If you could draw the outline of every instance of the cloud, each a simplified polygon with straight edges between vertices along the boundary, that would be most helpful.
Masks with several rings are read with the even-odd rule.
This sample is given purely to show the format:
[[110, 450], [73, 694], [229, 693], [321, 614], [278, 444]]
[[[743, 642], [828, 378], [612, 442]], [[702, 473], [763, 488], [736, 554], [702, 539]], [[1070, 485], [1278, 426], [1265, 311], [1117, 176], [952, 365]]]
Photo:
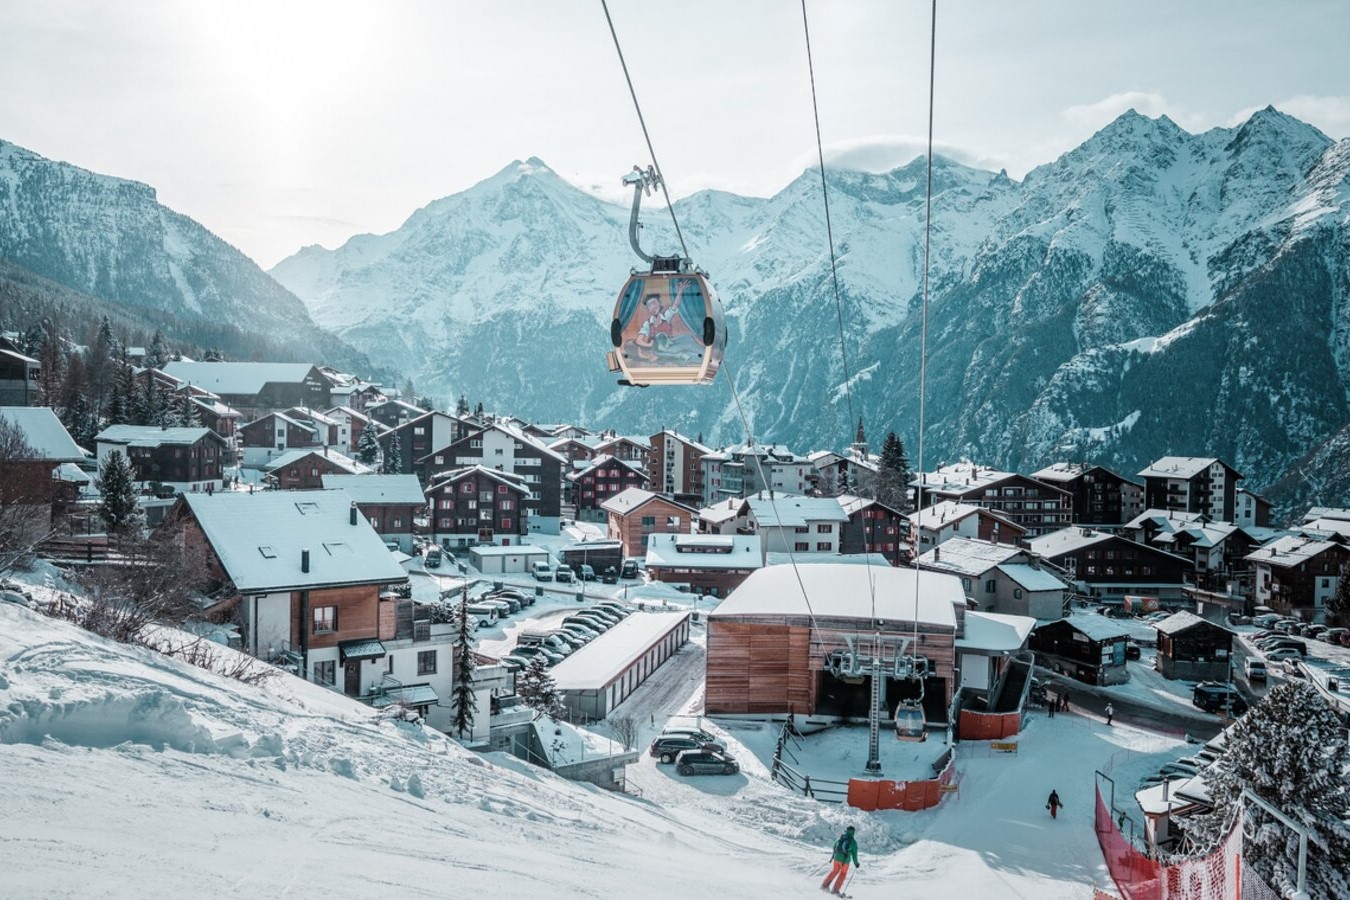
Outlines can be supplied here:
[[[875, 135], [829, 143], [823, 148], [826, 166], [873, 172], [887, 172], [904, 165], [927, 153], [927, 138], [904, 135]], [[938, 141], [934, 143], [934, 155], [951, 159], [961, 164], [979, 168], [996, 170], [1006, 165], [1001, 157], [992, 157], [961, 146]], [[793, 162], [797, 171], [817, 166], [819, 161], [818, 151], [814, 148], [797, 157]]]

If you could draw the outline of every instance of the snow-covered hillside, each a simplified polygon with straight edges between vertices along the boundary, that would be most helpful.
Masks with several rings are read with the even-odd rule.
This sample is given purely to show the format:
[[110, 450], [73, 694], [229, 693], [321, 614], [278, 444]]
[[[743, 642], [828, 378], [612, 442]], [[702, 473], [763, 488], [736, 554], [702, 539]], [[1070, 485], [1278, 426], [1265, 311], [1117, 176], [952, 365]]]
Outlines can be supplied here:
[[[1036, 465], [1084, 448], [1126, 469], [1168, 452], [1216, 454], [1232, 460], [1255, 486], [1273, 481], [1303, 450], [1259, 446], [1275, 424], [1314, 444], [1345, 424], [1344, 254], [1350, 143], [1334, 144], [1318, 130], [1268, 107], [1237, 127], [1190, 134], [1166, 119], [1126, 113], [1080, 146], [1015, 183], [1005, 176], [935, 159], [930, 327], [930, 450], [937, 459], [970, 453], [993, 465]], [[311, 246], [279, 264], [271, 273], [306, 302], [317, 320], [368, 351], [394, 352], [418, 367], [413, 376], [432, 393], [469, 396], [529, 416], [654, 429], [664, 423], [727, 441], [743, 437], [726, 389], [623, 392], [603, 370], [607, 322], [616, 292], [634, 261], [626, 242], [626, 208], [575, 190], [537, 159], [516, 163], [464, 193], [433, 202], [391, 235], [356, 237], [334, 252]], [[805, 446], [842, 445], [852, 432], [838, 389], [843, 377], [818, 172], [808, 171], [768, 200], [707, 191], [676, 203], [692, 256], [713, 275], [730, 317], [729, 369], [759, 433]], [[828, 172], [850, 370], [876, 367], [877, 377], [858, 383], [858, 406], [873, 434], [895, 426], [912, 444], [917, 435], [918, 316], [922, 269], [925, 166], [919, 159], [890, 173]], [[1310, 352], [1316, 379], [1301, 378], [1288, 354], [1250, 334], [1198, 348], [1207, 323], [1222, 337], [1247, 326], [1239, 298], [1257, 296], [1282, 322], [1320, 334]], [[644, 244], [668, 252], [676, 248], [665, 211], [653, 203], [644, 212]], [[1257, 430], [1233, 418], [1252, 393], [1286, 409], [1259, 409]], [[1149, 366], [1139, 366], [1141, 344], [1186, 326], [1188, 339], [1150, 342]], [[1206, 422], [1206, 433], [1173, 433], [1172, 422]], [[1116, 440], [1137, 409], [1133, 442]], [[1196, 369], [1215, 377], [1183, 385]]]
[[[362, 896], [627, 897], [691, 894], [736, 897], [813, 897], [831, 841], [846, 822], [858, 825], [863, 865], [850, 889], [858, 897], [889, 897], [901, 889], [931, 895], [1079, 898], [1108, 882], [1092, 828], [1092, 770], [1110, 763], [1142, 773], [1175, 753], [1176, 741], [1082, 717], [1035, 720], [1017, 756], [991, 755], [982, 744], [964, 745], [958, 758], [961, 790], [928, 813], [864, 813], [795, 796], [770, 781], [745, 744], [771, 742], [755, 725], [744, 731], [726, 722], [732, 747], [747, 764], [742, 776], [682, 778], [646, 757], [630, 768], [628, 796], [567, 782], [501, 754], [479, 756], [419, 727], [391, 721], [331, 691], [283, 675], [254, 688], [137, 648], [114, 644], [12, 604], [0, 604], [0, 897]], [[1048, 820], [1041, 804], [1053, 786], [1069, 805], [1059, 821]], [[859, 738], [855, 768], [865, 756], [865, 728]], [[849, 774], [848, 748], [839, 764]]]

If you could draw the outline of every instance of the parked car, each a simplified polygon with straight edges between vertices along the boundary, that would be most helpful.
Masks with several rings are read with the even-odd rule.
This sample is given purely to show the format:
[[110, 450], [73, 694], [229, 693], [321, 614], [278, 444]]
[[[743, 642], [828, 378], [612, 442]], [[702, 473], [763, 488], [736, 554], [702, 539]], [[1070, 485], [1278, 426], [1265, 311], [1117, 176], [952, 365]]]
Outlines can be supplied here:
[[639, 575], [639, 569], [637, 560], [629, 558], [623, 561], [620, 571], [620, 578], [627, 579], [636, 579]]
[[1159, 774], [1166, 776], [1179, 776], [1192, 777], [1199, 774], [1199, 767], [1187, 764], [1182, 764], [1178, 762], [1173, 762], [1164, 765], [1159, 768]]
[[1283, 661], [1283, 666], [1286, 676], [1299, 679], [1306, 679], [1307, 677], [1299, 658], [1290, 658]]
[[618, 580], [618, 572], [615, 567], [609, 566], [603, 571], [601, 578], [603, 584], [616, 584]]
[[1321, 640], [1334, 645], [1342, 644], [1347, 636], [1350, 635], [1350, 630], [1342, 627], [1333, 627], [1327, 629], [1321, 636]]
[[649, 754], [657, 758], [660, 763], [667, 764], [673, 763], [681, 752], [692, 750], [708, 750], [725, 753], [726, 747], [715, 742], [706, 742], [687, 736], [675, 735], [677, 736], [661, 736], [656, 738], [649, 747]]
[[599, 624], [593, 619], [585, 618], [577, 614], [573, 614], [562, 619], [562, 626], [570, 625], [582, 627], [590, 631], [593, 635], [597, 636], [608, 628]]
[[1307, 626], [1304, 632], [1306, 636], [1316, 639], [1322, 639], [1325, 633], [1329, 630], [1327, 626], [1319, 624]]
[[1140, 645], [1133, 641], [1127, 641], [1125, 648], [1125, 655], [1128, 660], [1140, 660], [1142, 653]]
[[1248, 705], [1244, 697], [1232, 686], [1216, 682], [1202, 682], [1193, 689], [1193, 705], [1203, 710], [1215, 713], [1227, 710], [1237, 717], [1246, 713]]
[[423, 559], [424, 565], [429, 568], [439, 568], [443, 560], [443, 556], [441, 548], [437, 546], [431, 546], [426, 552]]
[[731, 755], [707, 750], [693, 750], [680, 753], [676, 762], [676, 770], [680, 775], [687, 776], [702, 774], [718, 774], [731, 775], [736, 774], [741, 770], [738, 763]]
[[617, 601], [602, 601], [596, 604], [596, 607], [612, 611], [621, 616], [625, 617], [631, 614], [635, 611], [632, 607]]
[[549, 566], [546, 562], [535, 562], [531, 568], [532, 574], [536, 581], [553, 581], [553, 573]]
[[693, 726], [686, 727], [680, 726], [667, 726], [662, 733], [661, 737], [672, 736], [681, 736], [690, 737], [708, 743], [714, 743], [718, 741], [717, 737], [708, 732]]
[[579, 567], [578, 573], [581, 581], [592, 581], [596, 580], [596, 575], [593, 567], [587, 564], [584, 564]]
[[593, 606], [578, 610], [576, 614], [600, 619], [606, 622], [612, 626], [620, 621], [622, 617], [612, 612]]
[[513, 649], [512, 654], [528, 659], [538, 656], [542, 656], [550, 666], [555, 665], [563, 660], [565, 656], [553, 649], [541, 646], [518, 646]]
[[500, 663], [511, 672], [519, 672], [528, 667], [529, 663], [528, 659], [514, 654], [510, 654], [500, 659]]
[[571, 621], [570, 617], [562, 622], [559, 627], [562, 630], [574, 634], [588, 642], [599, 636], [598, 632], [579, 621]]
[[1121, 606], [1104, 606], [1098, 611], [1103, 615], [1109, 618], [1124, 619], [1130, 619], [1135, 618], [1133, 613]]
[[1279, 647], [1266, 652], [1266, 658], [1268, 662], [1273, 663], [1283, 662], [1290, 659], [1300, 660], [1303, 656], [1296, 648], [1284, 647]]
[[600, 632], [608, 631], [615, 624], [611, 621], [589, 612], [582, 611], [575, 614], [575, 618], [580, 622], [593, 629]]
[[523, 632], [517, 638], [518, 645], [523, 647], [538, 646], [553, 650], [563, 656], [571, 655], [573, 649], [572, 645], [562, 637], [550, 632]]
[[467, 605], [467, 610], [471, 619], [475, 620], [478, 627], [493, 627], [499, 619], [499, 609], [493, 604], [473, 603]]
[[510, 616], [513, 611], [510, 604], [503, 600], [489, 599], [480, 599], [477, 605], [489, 605], [497, 609], [499, 618], [506, 618]]
[[1268, 676], [1268, 672], [1265, 661], [1255, 658], [1250, 657], [1245, 660], [1244, 667], [1244, 671], [1246, 676], [1249, 681], [1256, 681], [1265, 682]]
[[1269, 629], [1281, 617], [1277, 614], [1269, 613], [1255, 616], [1252, 620], [1252, 624], [1264, 629]]
[[568, 565], [564, 564], [559, 564], [554, 571], [554, 580], [560, 583], [572, 583], [574, 580], [574, 573], [572, 568]]

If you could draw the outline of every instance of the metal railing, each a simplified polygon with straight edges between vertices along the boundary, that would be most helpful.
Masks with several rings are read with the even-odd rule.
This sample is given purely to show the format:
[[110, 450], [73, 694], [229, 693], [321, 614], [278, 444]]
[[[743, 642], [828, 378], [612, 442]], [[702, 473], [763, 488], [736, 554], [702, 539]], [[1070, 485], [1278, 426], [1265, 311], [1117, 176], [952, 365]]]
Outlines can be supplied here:
[[801, 750], [800, 735], [789, 718], [780, 732], [771, 767], [771, 776], [773, 780], [806, 797], [824, 802], [841, 803], [846, 801], [848, 794], [848, 782], [818, 778], [814, 779], [808, 774], [800, 772], [785, 761], [785, 757], [800, 765], [792, 747]]

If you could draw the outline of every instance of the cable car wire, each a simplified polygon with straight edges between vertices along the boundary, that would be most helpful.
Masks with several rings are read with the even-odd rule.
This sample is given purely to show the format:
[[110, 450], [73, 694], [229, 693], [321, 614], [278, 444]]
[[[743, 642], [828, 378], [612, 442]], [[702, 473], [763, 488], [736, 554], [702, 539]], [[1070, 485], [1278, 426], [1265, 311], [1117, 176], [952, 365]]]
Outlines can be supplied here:
[[690, 256], [666, 184], [662, 171], [656, 156], [652, 142], [633, 84], [612, 19], [606, 0], [600, 0], [613, 41], [638, 118], [655, 171], [659, 178], [659, 182], [681, 247], [682, 255], [687, 260]]

